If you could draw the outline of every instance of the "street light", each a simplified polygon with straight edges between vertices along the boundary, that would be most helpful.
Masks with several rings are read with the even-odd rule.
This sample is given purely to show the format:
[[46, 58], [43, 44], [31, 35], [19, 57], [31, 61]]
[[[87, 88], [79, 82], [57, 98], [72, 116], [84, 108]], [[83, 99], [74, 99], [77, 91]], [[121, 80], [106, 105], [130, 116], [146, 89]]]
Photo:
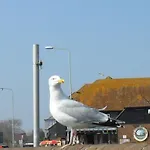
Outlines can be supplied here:
[[45, 49], [52, 50], [59, 50], [68, 52], [68, 58], [69, 72], [69, 83], [70, 89], [69, 87], [70, 93], [70, 99], [72, 99], [72, 95], [71, 97], [72, 93], [72, 87], [71, 74], [71, 54], [69, 50], [61, 48], [56, 48], [52, 46], [46, 46]]
[[15, 135], [14, 128], [14, 93], [12, 89], [10, 88], [0, 88], [2, 91], [5, 90], [10, 91], [12, 94], [12, 147], [14, 147], [14, 135], [15, 137], [14, 133]]

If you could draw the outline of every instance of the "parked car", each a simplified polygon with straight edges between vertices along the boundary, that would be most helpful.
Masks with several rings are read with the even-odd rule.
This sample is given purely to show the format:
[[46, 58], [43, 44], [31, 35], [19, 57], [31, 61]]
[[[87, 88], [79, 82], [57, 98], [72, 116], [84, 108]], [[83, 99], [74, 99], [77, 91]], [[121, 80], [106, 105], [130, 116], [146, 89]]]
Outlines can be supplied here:
[[24, 146], [22, 147], [33, 147], [33, 143], [26, 143], [22, 145]]
[[10, 148], [6, 145], [0, 145], [0, 148]]
[[45, 141], [41, 141], [39, 145], [42, 146], [48, 146], [61, 145], [61, 141], [55, 140], [43, 140]]

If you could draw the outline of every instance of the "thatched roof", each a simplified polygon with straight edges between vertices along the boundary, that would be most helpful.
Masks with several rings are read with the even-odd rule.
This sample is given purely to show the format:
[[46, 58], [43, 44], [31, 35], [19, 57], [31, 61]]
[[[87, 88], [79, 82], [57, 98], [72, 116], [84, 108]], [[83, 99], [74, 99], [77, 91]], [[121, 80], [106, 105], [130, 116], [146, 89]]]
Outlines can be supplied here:
[[107, 110], [119, 110], [129, 106], [142, 106], [149, 105], [150, 107], [150, 78], [126, 78], [116, 79], [109, 77], [105, 79], [96, 80], [95, 82], [94, 82], [90, 84], [86, 84], [80, 89], [76, 92], [72, 94], [72, 97], [77, 100], [83, 102], [83, 103], [92, 107], [99, 108], [103, 107], [107, 105]]

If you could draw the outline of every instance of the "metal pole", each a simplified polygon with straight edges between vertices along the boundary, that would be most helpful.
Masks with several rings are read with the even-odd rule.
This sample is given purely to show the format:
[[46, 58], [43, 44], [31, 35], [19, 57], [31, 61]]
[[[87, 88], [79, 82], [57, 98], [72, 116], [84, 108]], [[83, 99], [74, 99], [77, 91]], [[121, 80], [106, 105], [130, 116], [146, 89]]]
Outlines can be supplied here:
[[12, 89], [10, 88], [0, 88], [2, 90], [6, 90], [11, 91], [12, 95], [12, 147], [14, 148], [15, 135], [15, 131], [13, 130], [15, 130], [14, 125], [14, 93]]
[[71, 54], [69, 50], [68, 53], [68, 58], [69, 72], [69, 81], [70, 89], [69, 87], [70, 91], [70, 99], [72, 99], [72, 85], [71, 72]]
[[15, 138], [15, 133], [14, 129], [15, 131], [14, 124], [14, 95], [13, 90], [11, 90], [12, 94], [12, 147], [14, 147], [15, 142], [14, 144]]
[[39, 143], [39, 46], [38, 44], [34, 44], [33, 47], [33, 137], [34, 147], [38, 147]]

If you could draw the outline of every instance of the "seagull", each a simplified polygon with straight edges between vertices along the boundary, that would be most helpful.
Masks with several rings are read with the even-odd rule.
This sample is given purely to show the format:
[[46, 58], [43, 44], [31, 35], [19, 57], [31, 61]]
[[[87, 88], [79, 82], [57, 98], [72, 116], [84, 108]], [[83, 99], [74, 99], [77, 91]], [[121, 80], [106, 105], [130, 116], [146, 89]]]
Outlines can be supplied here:
[[74, 145], [73, 140], [77, 136], [77, 132], [76, 129], [91, 128], [96, 127], [99, 123], [103, 124], [107, 122], [110, 119], [108, 115], [104, 113], [100, 112], [100, 110], [104, 110], [106, 107], [99, 109], [92, 108], [82, 103], [75, 100], [69, 99], [68, 96], [66, 96], [61, 87], [61, 84], [64, 83], [64, 79], [57, 75], [52, 75], [48, 80], [50, 96], [50, 101], [49, 106], [50, 112], [54, 119], [61, 124], [71, 129], [70, 140], [68, 145]]

